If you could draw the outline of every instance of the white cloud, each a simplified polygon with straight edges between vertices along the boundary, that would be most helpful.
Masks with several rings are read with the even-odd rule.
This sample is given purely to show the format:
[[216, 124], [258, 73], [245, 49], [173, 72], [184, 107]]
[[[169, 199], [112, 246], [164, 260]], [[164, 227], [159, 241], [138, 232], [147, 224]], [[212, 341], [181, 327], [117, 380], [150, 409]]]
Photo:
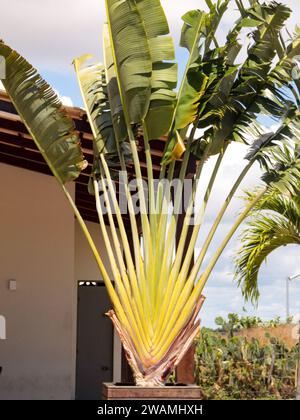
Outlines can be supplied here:
[[74, 104], [73, 103], [72, 99], [70, 97], [66, 96], [61, 96], [60, 98], [62, 102], [62, 104], [66, 106], [73, 107]]
[[[75, 106], [74, 105], [72, 99], [68, 96], [61, 95], [59, 91], [55, 90], [54, 90], [56, 94], [60, 99], [63, 105], [71, 107]], [[0, 90], [5, 90], [5, 89], [0, 79]]]
[[[0, 37], [25, 56], [40, 69], [67, 72], [73, 71], [71, 65], [73, 58], [88, 52], [92, 53], [101, 60], [102, 50], [101, 32], [105, 17], [104, 0], [54, 0], [50, 1], [32, 0], [9, 0], [1, 3], [0, 28]], [[181, 16], [187, 11], [195, 8], [206, 9], [205, 0], [161, 0], [170, 24], [171, 32], [178, 44], [181, 27]], [[235, 3], [233, 0], [229, 9], [224, 18], [220, 31], [223, 38], [237, 16]], [[299, 21], [299, 0], [283, 0], [294, 10], [288, 26], [291, 30]]]
[[55, 90], [55, 92], [60, 99], [63, 105], [71, 107], [75, 106], [74, 105], [72, 99], [68, 96], [61, 95], [59, 91]]

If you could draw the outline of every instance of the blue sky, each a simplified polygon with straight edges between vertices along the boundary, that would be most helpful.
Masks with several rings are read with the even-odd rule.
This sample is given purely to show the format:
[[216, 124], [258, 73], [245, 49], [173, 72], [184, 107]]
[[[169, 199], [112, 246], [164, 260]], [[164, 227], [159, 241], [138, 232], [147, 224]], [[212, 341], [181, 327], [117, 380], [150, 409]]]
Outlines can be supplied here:
[[[49, 83], [59, 92], [66, 104], [78, 106], [82, 104], [72, 65], [72, 59], [86, 53], [92, 53], [100, 61], [102, 56], [101, 29], [105, 18], [103, 0], [54, 0], [47, 2], [36, 0], [10, 0], [1, 5], [0, 26], [0, 37], [26, 57], [32, 64], [36, 66]], [[285, 317], [285, 281], [286, 277], [300, 272], [300, 249], [292, 246], [277, 251], [268, 259], [268, 263], [260, 272], [260, 286], [261, 296], [257, 309], [247, 304], [248, 313], [254, 313], [266, 319], [279, 315]], [[203, 324], [212, 326], [217, 315], [224, 315], [229, 312], [241, 312], [245, 305], [240, 291], [233, 282], [232, 277], [234, 252], [238, 246], [238, 239], [237, 235], [231, 242], [215, 270], [204, 291], [207, 298], [201, 314]], [[233, 181], [244, 163], [242, 159], [245, 154], [245, 147], [240, 145], [232, 145], [229, 150], [215, 188], [215, 199], [210, 203], [204, 225], [197, 245], [200, 250], [202, 239], [218, 207]], [[170, 25], [171, 32], [177, 46], [180, 36], [180, 17], [187, 11], [194, 8], [205, 8], [205, 0], [162, 0]], [[241, 200], [235, 199], [218, 232], [216, 239], [212, 245], [212, 251], [218, 244], [222, 234], [229, 229], [236, 213], [241, 207]], [[291, 313], [295, 314], [300, 313], [300, 278], [291, 283]], [[237, 16], [233, 2], [219, 31], [220, 39], [224, 38], [230, 26]], [[292, 8], [293, 14], [288, 23], [290, 31], [300, 20], [299, 15], [300, 9], [299, 0], [284, 0]], [[255, 168], [251, 175], [246, 179], [242, 188], [251, 187], [258, 182], [260, 174], [259, 169]], [[186, 57], [185, 51], [178, 46], [176, 52], [180, 75], [183, 71]], [[207, 180], [214, 161], [208, 163], [203, 180]]]

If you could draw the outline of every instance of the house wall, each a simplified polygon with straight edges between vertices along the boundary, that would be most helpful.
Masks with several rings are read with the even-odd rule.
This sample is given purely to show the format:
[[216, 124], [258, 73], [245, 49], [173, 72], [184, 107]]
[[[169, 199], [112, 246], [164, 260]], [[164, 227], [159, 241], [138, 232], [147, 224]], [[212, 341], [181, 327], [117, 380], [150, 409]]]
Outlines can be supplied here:
[[[98, 267], [91, 250], [90, 249], [86, 239], [78, 222], [75, 222], [75, 275], [77, 280], [83, 280], [97, 281], [101, 280], [101, 276]], [[108, 274], [111, 279], [112, 277], [112, 273], [110, 269], [108, 257], [105, 248], [104, 241], [102, 237], [100, 227], [98, 224], [90, 222], [86, 222], [88, 229], [91, 234], [103, 261], [107, 269]], [[112, 236], [109, 234], [110, 240]]]
[[[77, 309], [77, 287], [80, 280], [100, 280], [100, 274], [84, 236], [63, 194], [54, 178], [49, 176], [0, 163], [0, 317], [1, 325], [0, 338], [0, 365], [2, 369], [0, 376], [0, 399], [74, 399], [75, 393], [76, 341]], [[93, 223], [86, 223], [99, 249], [104, 262], [108, 261], [98, 225]], [[114, 380], [119, 382], [121, 373], [121, 347], [118, 339], [115, 335], [114, 344]], [[16, 279], [17, 290], [9, 290], [9, 279]], [[68, 188], [74, 197], [74, 185], [70, 184]], [[6, 328], [6, 339], [1, 339], [4, 331], [3, 324]]]
[[[73, 391], [75, 350], [74, 305], [76, 296], [74, 277], [74, 245], [75, 241], [74, 218], [66, 200], [54, 178], [0, 163], [0, 314], [6, 318], [6, 340], [0, 340], [0, 364], [3, 370], [0, 376], [0, 399], [70, 399]], [[13, 291], [8, 289], [8, 279], [16, 279], [17, 289]], [[70, 185], [70, 190], [74, 195], [74, 185]]]

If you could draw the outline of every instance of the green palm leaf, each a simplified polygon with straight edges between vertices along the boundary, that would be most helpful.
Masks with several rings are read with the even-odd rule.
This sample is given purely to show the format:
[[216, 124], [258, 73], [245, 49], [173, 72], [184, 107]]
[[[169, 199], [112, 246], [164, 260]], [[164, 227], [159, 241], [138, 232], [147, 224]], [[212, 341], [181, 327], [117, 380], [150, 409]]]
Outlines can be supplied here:
[[[168, 134], [171, 127], [176, 98], [176, 94], [173, 90], [177, 84], [177, 63], [172, 62], [175, 58], [173, 41], [169, 34], [169, 26], [163, 9], [160, 0], [140, 0], [136, 2], [138, 11], [143, 21], [148, 42], [150, 55], [152, 64], [151, 87], [151, 94], [149, 108], [145, 120], [144, 128], [147, 132], [147, 136], [149, 140], [158, 138], [163, 135]], [[161, 118], [162, 114], [165, 117]]]
[[[176, 96], [173, 90], [177, 84], [177, 64], [172, 62], [174, 58], [174, 48], [172, 39], [168, 36], [169, 28], [163, 9], [159, 0], [134, 0], [126, 1], [106, 0], [109, 32], [110, 40], [105, 41], [105, 50], [111, 49], [113, 60], [109, 59], [107, 68], [112, 67], [108, 64], [112, 61], [118, 68], [117, 77], [124, 109], [130, 123], [139, 123], [144, 120], [144, 127], [147, 131], [148, 140], [157, 138], [169, 131], [172, 119]], [[162, 112], [165, 118], [159, 118]]]
[[[300, 244], [300, 207], [299, 192], [300, 180], [299, 137], [283, 138], [282, 143], [268, 147], [264, 144], [257, 145], [263, 149], [263, 158], [259, 161], [266, 171], [262, 178], [268, 186], [268, 193], [260, 199], [253, 209], [249, 221], [241, 235], [242, 246], [235, 261], [236, 265], [235, 276], [238, 282], [242, 285], [245, 298], [257, 299], [259, 295], [258, 288], [258, 274], [261, 266], [271, 252], [282, 246], [290, 244]], [[263, 143], [275, 141], [277, 136], [282, 134], [279, 129], [277, 134], [264, 136]], [[257, 195], [257, 191], [247, 193], [247, 201], [252, 202], [253, 198]], [[253, 150], [250, 154], [261, 153]]]
[[[203, 58], [209, 49], [211, 42], [215, 40], [215, 33], [222, 17], [226, 10], [228, 5], [228, 0], [218, 2], [216, 6], [207, 1], [210, 10], [208, 13], [198, 10], [193, 10], [185, 14], [182, 18], [184, 23], [182, 29], [180, 45], [189, 51], [189, 57], [178, 94], [177, 104], [174, 111], [172, 125], [172, 130], [164, 154], [162, 162], [166, 164], [175, 159], [179, 158], [184, 150], [178, 142], [178, 138], [185, 135], [185, 128], [197, 119], [202, 99], [210, 82], [210, 78], [213, 73], [210, 68], [204, 71]], [[181, 150], [181, 154], [177, 152], [177, 149]]]
[[[233, 46], [237, 47], [237, 37], [242, 28], [257, 26], [255, 30], [250, 34], [254, 41], [249, 49], [247, 58], [241, 66], [235, 67], [230, 67], [224, 75], [226, 92], [218, 88], [218, 84], [215, 84], [212, 95], [210, 89], [202, 100], [204, 112], [199, 116], [199, 128], [213, 127], [206, 130], [205, 134], [201, 140], [204, 144], [213, 141], [222, 144], [222, 139], [229, 141], [234, 140], [248, 143], [250, 139], [254, 139], [261, 136], [264, 132], [255, 118], [260, 111], [265, 114], [280, 117], [285, 114], [288, 101], [274, 83], [271, 72], [274, 58], [275, 58], [281, 28], [291, 12], [287, 7], [273, 3], [269, 5], [259, 3], [254, 1], [249, 9], [243, 9], [241, 18], [227, 37], [227, 45], [231, 46], [231, 50], [235, 51]], [[278, 64], [279, 68], [284, 65], [285, 56]], [[204, 149], [198, 145], [199, 150]]]
[[190, 57], [185, 77], [183, 81], [181, 92], [178, 101], [175, 118], [175, 129], [180, 129], [185, 128], [188, 124], [193, 122], [196, 118], [200, 100], [204, 93], [208, 80], [208, 76], [200, 70], [200, 64], [198, 63], [200, 55], [199, 48], [199, 42], [205, 28], [205, 20], [206, 14], [199, 10], [194, 10], [185, 14], [182, 18], [184, 22], [182, 30], [180, 46], [187, 48], [190, 54]]
[[[223, 76], [220, 75], [220, 69], [214, 73], [219, 76], [217, 79], [220, 82], [211, 84], [201, 101], [202, 108], [205, 111], [199, 114], [199, 128], [206, 129], [202, 137], [192, 143], [192, 151], [199, 160], [208, 144], [210, 144], [210, 154], [218, 153], [223, 146], [224, 141], [238, 141], [251, 144], [255, 138], [262, 138], [265, 133], [265, 129], [257, 119], [258, 114], [278, 119], [278, 123], [287, 120], [287, 115], [291, 106], [291, 99], [294, 89], [292, 90], [293, 74], [292, 73], [295, 64], [292, 59], [298, 54], [297, 34], [286, 50], [280, 51], [280, 60], [274, 65], [274, 59], [278, 50], [278, 44], [280, 42], [280, 32], [291, 11], [285, 6], [272, 3], [270, 5], [263, 4], [261, 5], [255, 1], [252, 2], [251, 7], [242, 11], [242, 16], [228, 36], [225, 48], [235, 51], [234, 46], [237, 48], [237, 37], [242, 28], [249, 27], [256, 27], [256, 29], [250, 34], [254, 41], [248, 51], [247, 58], [241, 66], [234, 66], [231, 59], [230, 65]], [[280, 88], [284, 85], [293, 91], [289, 95]], [[283, 72], [281, 79], [280, 74]]]
[[[106, 73], [107, 94], [108, 94], [109, 101], [112, 119], [114, 131], [118, 144], [123, 145], [127, 138], [127, 129], [120, 94], [117, 77], [115, 66], [113, 58], [113, 53], [109, 33], [109, 29], [107, 24], [104, 24], [103, 33], [103, 42], [104, 58]], [[122, 149], [122, 146], [119, 148]]]
[[[258, 211], [274, 212], [279, 214], [283, 216], [291, 222], [300, 233], [300, 195], [284, 195], [272, 192], [270, 192], [264, 199], [259, 202], [254, 211]], [[250, 192], [249, 197], [252, 196]]]
[[[259, 295], [258, 286], [258, 275], [262, 264], [270, 253], [282, 246], [290, 244], [300, 244], [300, 206], [299, 197], [287, 195], [283, 196], [277, 193], [271, 192], [259, 202], [252, 214], [250, 219], [241, 235], [242, 246], [235, 261], [236, 265], [235, 276], [239, 283], [243, 288], [243, 292], [246, 298], [257, 299]], [[251, 193], [248, 199], [251, 200]]]
[[300, 159], [298, 153], [295, 153], [295, 150], [291, 150], [291, 143], [284, 142], [281, 146], [272, 147], [268, 150], [264, 150], [265, 162], [267, 165], [267, 171], [262, 175], [262, 180], [271, 187], [271, 189], [283, 194], [297, 195], [299, 192], [300, 170]]
[[118, 70], [118, 81], [122, 102], [129, 123], [137, 123], [144, 119], [147, 113], [150, 101], [151, 91], [152, 62], [144, 24], [138, 10], [136, 1], [120, 0], [106, 0], [107, 16], [114, 62]]
[[72, 120], [67, 114], [56, 94], [31, 65], [21, 56], [0, 40], [0, 55], [5, 58], [6, 68], [6, 77], [2, 82], [14, 105], [40, 151], [50, 168], [61, 184], [76, 179], [87, 164], [83, 157], [80, 145], [79, 137]]
[[[282, 27], [290, 15], [290, 9], [284, 5], [273, 2], [261, 5], [257, 2], [254, 2], [254, 6], [247, 10], [247, 17], [258, 19], [261, 23], [252, 34], [254, 42], [248, 51], [248, 57], [241, 69], [237, 80], [232, 91], [230, 106], [234, 111], [233, 118], [233, 129], [232, 136], [233, 140], [244, 142], [248, 143], [249, 139], [261, 135], [260, 126], [256, 120], [256, 116], [260, 111], [266, 115], [279, 116], [285, 113], [286, 105], [287, 101], [282, 96], [279, 90], [273, 85], [268, 83], [272, 80], [272, 73], [273, 61], [276, 56], [278, 44]], [[283, 102], [283, 107], [279, 104]], [[278, 64], [280, 67], [280, 60]]]
[[85, 103], [88, 116], [91, 127], [96, 144], [98, 154], [102, 153], [107, 155], [108, 159], [115, 156], [117, 153], [116, 139], [114, 133], [111, 114], [108, 100], [105, 70], [104, 66], [100, 64], [87, 65], [87, 61], [92, 57], [88, 55], [86, 55], [74, 60], [74, 64], [83, 99]]
[[125, 158], [130, 159], [130, 151], [128, 143], [124, 143], [127, 138], [127, 131], [123, 116], [122, 109], [115, 110], [113, 115], [111, 111], [108, 91], [109, 87], [106, 81], [106, 72], [105, 68], [101, 63], [89, 64], [88, 61], [93, 57], [86, 55], [74, 60], [74, 64], [82, 96], [95, 141], [94, 167], [97, 171], [97, 163], [100, 154], [105, 154], [107, 161], [110, 165], [119, 165], [120, 161], [119, 156], [121, 152]]

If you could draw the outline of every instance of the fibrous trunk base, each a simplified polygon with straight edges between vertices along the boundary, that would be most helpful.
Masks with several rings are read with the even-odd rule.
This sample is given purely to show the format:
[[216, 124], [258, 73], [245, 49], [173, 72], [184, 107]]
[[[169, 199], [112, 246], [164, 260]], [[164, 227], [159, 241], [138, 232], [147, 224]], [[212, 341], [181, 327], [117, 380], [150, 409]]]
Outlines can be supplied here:
[[111, 319], [120, 337], [126, 356], [128, 362], [132, 370], [134, 377], [136, 386], [141, 387], [163, 387], [168, 377], [173, 371], [192, 344], [199, 332], [200, 322], [197, 317], [201, 307], [205, 299], [204, 296], [201, 296], [194, 309], [193, 313], [174, 341], [160, 360], [154, 364], [146, 367], [138, 355], [136, 350], [129, 335], [120, 322], [114, 311], [110, 310], [107, 314]]
[[145, 376], [143, 377], [136, 377], [136, 386], [143, 387], [162, 387], [164, 386], [164, 382], [162, 381], [161, 376], [155, 377], [149, 377]]

